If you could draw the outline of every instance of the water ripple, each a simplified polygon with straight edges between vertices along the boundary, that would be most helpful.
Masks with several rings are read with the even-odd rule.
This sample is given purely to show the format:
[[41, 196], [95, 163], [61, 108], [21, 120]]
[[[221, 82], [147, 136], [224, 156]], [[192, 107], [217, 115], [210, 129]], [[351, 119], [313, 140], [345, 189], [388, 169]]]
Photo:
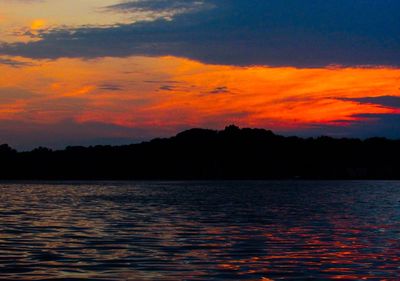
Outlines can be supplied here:
[[17, 184], [0, 184], [0, 280], [166, 280], [282, 280], [286, 279], [303, 280], [339, 279], [344, 280], [400, 280], [400, 182], [157, 182], [131, 182], [111, 183], [101, 183]]

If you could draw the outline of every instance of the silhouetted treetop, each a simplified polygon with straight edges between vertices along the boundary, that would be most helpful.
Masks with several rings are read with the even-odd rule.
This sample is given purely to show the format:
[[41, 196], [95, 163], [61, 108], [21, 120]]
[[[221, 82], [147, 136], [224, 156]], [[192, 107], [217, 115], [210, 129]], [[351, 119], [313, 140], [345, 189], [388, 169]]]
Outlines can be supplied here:
[[372, 138], [367, 140], [325, 137], [311, 138], [287, 137], [276, 135], [272, 131], [261, 129], [239, 128], [233, 124], [220, 131], [196, 128], [182, 132], [171, 138], [160, 138], [147, 142], [122, 146], [112, 146], [68, 147], [64, 150], [53, 150], [41, 147], [29, 152], [18, 152], [7, 145], [0, 145], [0, 179], [55, 179], [86, 180], [117, 179], [125, 180], [134, 179], [300, 179], [400, 179], [400, 141], [381, 138]]

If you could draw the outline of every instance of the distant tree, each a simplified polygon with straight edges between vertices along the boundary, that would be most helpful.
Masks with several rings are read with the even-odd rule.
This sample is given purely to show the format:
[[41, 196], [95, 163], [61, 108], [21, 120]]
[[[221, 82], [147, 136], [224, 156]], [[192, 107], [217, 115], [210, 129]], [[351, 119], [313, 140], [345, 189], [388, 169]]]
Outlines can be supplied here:
[[18, 152], [12, 148], [7, 144], [3, 144], [1, 145], [0, 146], [0, 155], [10, 154], [14, 154]]
[[160, 138], [144, 143], [119, 146], [68, 147], [64, 150], [54, 151], [43, 146], [28, 152], [18, 152], [6, 144], [0, 146], [0, 179], [122, 179], [400, 179], [400, 140], [390, 140], [382, 138], [374, 138], [365, 140], [355, 139], [338, 139], [329, 137], [307, 138], [276, 136], [272, 131], [261, 129], [239, 128], [233, 124], [220, 131], [195, 128], [182, 132], [173, 137], [164, 139]]

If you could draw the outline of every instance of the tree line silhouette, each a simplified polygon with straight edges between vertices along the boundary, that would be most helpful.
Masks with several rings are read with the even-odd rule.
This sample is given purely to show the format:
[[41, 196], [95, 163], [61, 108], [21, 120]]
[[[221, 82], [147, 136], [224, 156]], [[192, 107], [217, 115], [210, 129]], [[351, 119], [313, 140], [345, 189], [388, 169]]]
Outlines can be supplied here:
[[157, 139], [137, 144], [116, 146], [68, 147], [64, 150], [52, 150], [40, 147], [29, 152], [18, 152], [7, 145], [0, 145], [0, 179], [5, 180], [128, 180], [164, 180], [241, 179], [400, 179], [400, 140], [390, 140], [383, 138], [372, 138], [364, 140], [347, 138], [337, 139], [329, 137], [305, 138], [279, 136], [268, 130], [260, 129], [238, 128], [232, 124], [221, 131], [202, 129], [193, 129], [182, 132], [171, 138]]

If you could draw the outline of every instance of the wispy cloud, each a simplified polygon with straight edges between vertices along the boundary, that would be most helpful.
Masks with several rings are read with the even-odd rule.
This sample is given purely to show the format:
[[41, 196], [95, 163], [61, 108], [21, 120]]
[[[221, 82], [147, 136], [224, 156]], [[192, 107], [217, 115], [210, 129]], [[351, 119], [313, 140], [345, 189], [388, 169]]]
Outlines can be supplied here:
[[10, 58], [5, 58], [0, 57], [0, 64], [7, 65], [17, 68], [30, 66], [34, 66], [35, 64], [31, 62], [18, 60]]
[[174, 16], [181, 14], [197, 12], [206, 9], [213, 7], [213, 5], [204, 1], [196, 0], [133, 0], [127, 1], [105, 7], [105, 11], [128, 13], [144, 13], [148, 15], [149, 19], [163, 18], [168, 20], [172, 20]]
[[108, 91], [122, 91], [124, 89], [123, 86], [119, 85], [115, 83], [104, 83], [100, 85], [99, 85], [98, 89]]
[[229, 93], [229, 88], [225, 86], [220, 86], [216, 87], [208, 93], [213, 94], [222, 94]]

